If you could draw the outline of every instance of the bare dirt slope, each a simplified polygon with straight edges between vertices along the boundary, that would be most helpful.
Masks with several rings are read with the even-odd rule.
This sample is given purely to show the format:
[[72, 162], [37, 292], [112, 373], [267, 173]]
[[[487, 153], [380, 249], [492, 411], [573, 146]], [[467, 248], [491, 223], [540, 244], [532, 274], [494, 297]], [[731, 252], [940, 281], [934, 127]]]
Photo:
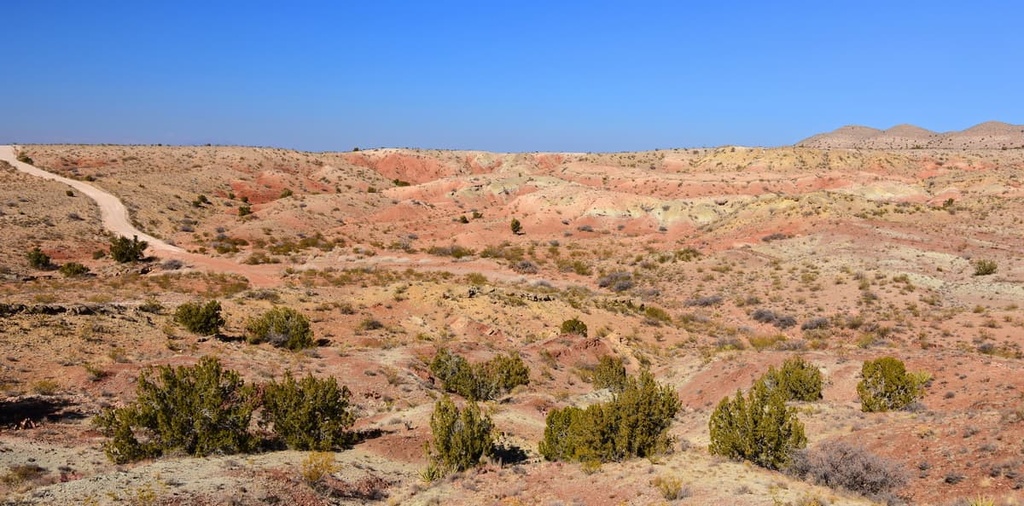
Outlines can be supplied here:
[[[1022, 149], [924, 149], [714, 148], [607, 154], [579, 153], [516, 154], [386, 149], [344, 153], [309, 153], [246, 147], [24, 146], [16, 153], [73, 184], [75, 195], [95, 187], [123, 202], [129, 226], [182, 251], [155, 250], [152, 262], [124, 266], [94, 255], [107, 241], [101, 206], [67, 193], [68, 186], [30, 176], [14, 163], [0, 170], [0, 387], [0, 492], [13, 500], [42, 504], [122, 503], [258, 504], [287, 501], [303, 504], [386, 501], [397, 504], [650, 504], [665, 501], [656, 479], [681, 479], [693, 504], [866, 504], [870, 500], [708, 454], [708, 420], [719, 400], [751, 385], [768, 367], [798, 354], [823, 370], [827, 384], [822, 401], [796, 405], [812, 447], [831, 440], [847, 441], [900, 464], [909, 478], [897, 494], [910, 504], [951, 504], [958, 498], [990, 497], [1012, 505], [1022, 485], [1024, 295]], [[340, 467], [328, 481], [335, 496], [302, 483], [303, 452], [281, 451], [200, 458], [177, 456], [116, 467], [102, 454], [103, 437], [88, 421], [102, 409], [130, 401], [139, 372], [150, 365], [185, 365], [211, 354], [253, 383], [293, 373], [335, 377], [350, 388], [362, 442], [334, 456]], [[678, 393], [683, 406], [670, 429], [677, 442], [665, 456], [590, 467], [542, 460], [536, 450], [550, 409], [602, 400], [584, 374], [603, 353], [624, 357], [631, 373], [646, 367]], [[527, 456], [515, 464], [495, 462], [437, 483], [422, 482], [431, 409], [440, 391], [426, 364], [441, 346], [478, 361], [517, 350], [531, 369], [530, 384], [485, 407], [508, 442]], [[915, 411], [863, 413], [855, 389], [863, 360], [892, 355], [932, 377]], [[319, 346], [303, 353], [241, 341], [247, 319], [273, 306], [291, 306], [310, 317]], [[185, 301], [220, 300], [227, 322], [220, 338], [194, 336], [173, 323], [173, 309]], [[29, 266], [24, 253], [37, 245], [57, 263], [81, 262], [91, 274], [73, 278]], [[589, 326], [589, 336], [561, 335], [560, 323], [576, 316]], [[842, 133], [847, 139], [869, 139], [880, 131], [853, 128]], [[978, 260], [994, 262], [995, 273], [976, 276]], [[900, 126], [888, 135], [931, 135]], [[33, 475], [17, 472], [31, 463], [40, 467]], [[522, 223], [521, 235], [509, 229], [513, 217]]]

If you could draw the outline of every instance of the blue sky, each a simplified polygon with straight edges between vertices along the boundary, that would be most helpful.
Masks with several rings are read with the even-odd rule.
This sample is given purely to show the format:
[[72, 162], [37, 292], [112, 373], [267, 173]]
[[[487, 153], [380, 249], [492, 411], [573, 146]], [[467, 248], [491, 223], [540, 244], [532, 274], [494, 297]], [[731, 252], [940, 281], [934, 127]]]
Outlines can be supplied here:
[[84, 1], [8, 0], [3, 3], [6, 75], [0, 81], [0, 97], [4, 97], [0, 142], [219, 144], [265, 145], [315, 151], [376, 147], [410, 147], [523, 151], [616, 151], [725, 145], [784, 145], [849, 123], [885, 128], [907, 122], [938, 131], [959, 130], [990, 119], [1024, 124], [1021, 57], [1024, 53], [1024, 3], [1007, 1], [783, 1], [769, 2], [599, 1], [290, 1]]

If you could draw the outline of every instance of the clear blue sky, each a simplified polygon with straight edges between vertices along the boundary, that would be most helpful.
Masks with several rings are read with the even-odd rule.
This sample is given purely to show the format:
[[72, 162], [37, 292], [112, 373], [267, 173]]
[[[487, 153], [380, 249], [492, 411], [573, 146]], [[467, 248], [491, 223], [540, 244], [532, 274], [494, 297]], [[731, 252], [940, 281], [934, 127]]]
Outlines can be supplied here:
[[722, 2], [642, 1], [367, 0], [363, 1], [7, 0], [1, 3], [5, 74], [0, 81], [0, 142], [223, 144], [265, 145], [317, 151], [375, 147], [425, 147], [514, 151], [613, 151], [724, 145], [784, 145], [849, 123], [883, 128], [907, 122], [938, 131], [959, 130], [990, 119], [1024, 124], [1024, 1], [855, 1], [833, 0]]

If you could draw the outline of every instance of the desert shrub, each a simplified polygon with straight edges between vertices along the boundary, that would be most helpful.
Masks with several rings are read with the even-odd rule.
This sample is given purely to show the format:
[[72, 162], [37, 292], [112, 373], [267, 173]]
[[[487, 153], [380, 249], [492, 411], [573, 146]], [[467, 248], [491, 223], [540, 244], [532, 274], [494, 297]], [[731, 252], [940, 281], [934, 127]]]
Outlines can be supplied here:
[[973, 263], [974, 267], [974, 276], [981, 276], [990, 275], [995, 273], [998, 267], [995, 261], [983, 259], [979, 259]]
[[653, 305], [647, 305], [644, 310], [644, 314], [647, 319], [654, 322], [661, 322], [670, 323], [672, 319], [668, 312], [661, 308]]
[[60, 385], [56, 381], [49, 379], [42, 379], [36, 381], [31, 384], [31, 390], [35, 393], [41, 395], [48, 396], [56, 394], [60, 389]]
[[990, 497], [984, 496], [980, 496], [970, 499], [961, 498], [951, 504], [954, 506], [996, 506], [996, 501]]
[[379, 330], [385, 328], [384, 324], [372, 316], [368, 316], [359, 322], [356, 328], [357, 330], [362, 331], [370, 331]]
[[841, 488], [864, 495], [877, 500], [885, 500], [898, 488], [906, 483], [907, 477], [905, 471], [899, 463], [877, 456], [862, 447], [839, 441], [825, 441], [813, 449], [794, 453], [792, 461], [787, 469], [788, 472], [808, 481], [833, 488]]
[[288, 372], [281, 383], [275, 381], [265, 385], [263, 397], [263, 420], [271, 426], [274, 433], [291, 449], [325, 451], [334, 449], [350, 442], [350, 436], [346, 431], [355, 422], [355, 416], [351, 413], [349, 404], [350, 392], [347, 387], [340, 387], [334, 377], [319, 379], [309, 375], [297, 381]]
[[750, 344], [755, 350], [760, 351], [774, 347], [779, 348], [782, 344], [786, 342], [786, 336], [782, 334], [774, 334], [770, 335], [750, 335], [747, 339]]
[[912, 404], [922, 393], [923, 381], [915, 379], [915, 375], [907, 372], [902, 361], [893, 357], [882, 357], [875, 360], [865, 361], [862, 366], [862, 379], [857, 386], [857, 391], [862, 403], [862, 410], [866, 412], [876, 412], [902, 409]]
[[[42, 479], [48, 473], [47, 469], [34, 463], [27, 464], [15, 464], [8, 466], [7, 472], [0, 476], [0, 482], [9, 487], [15, 488], [25, 483], [31, 482]], [[6, 504], [17, 504], [12, 501]]]
[[243, 204], [238, 207], [238, 217], [244, 217], [252, 214], [252, 210], [251, 206], [247, 204]]
[[110, 239], [110, 255], [117, 263], [127, 263], [141, 261], [144, 257], [144, 252], [148, 245], [147, 241], [141, 241], [135, 236], [131, 239], [121, 236], [117, 236]]
[[801, 326], [801, 330], [806, 331], [810, 330], [814, 330], [825, 329], [829, 327], [831, 323], [829, 319], [824, 317], [818, 317], [805, 321]]
[[141, 311], [154, 314], [161, 314], [164, 308], [162, 304], [158, 300], [154, 298], [149, 298], [139, 305], [138, 309]]
[[445, 391], [458, 394], [469, 400], [489, 400], [497, 397], [517, 386], [529, 384], [529, 370], [518, 354], [499, 355], [486, 362], [473, 366], [464, 358], [442, 348], [436, 354], [429, 367], [433, 375], [440, 380]]
[[563, 321], [560, 327], [561, 334], [569, 334], [578, 335], [586, 338], [588, 334], [588, 329], [586, 324], [577, 318], [573, 318], [568, 320]]
[[709, 423], [710, 438], [709, 453], [745, 460], [769, 469], [779, 469], [788, 462], [793, 451], [807, 446], [804, 427], [797, 417], [795, 409], [786, 406], [786, 395], [779, 389], [770, 387], [764, 380], [757, 380], [746, 397], [738, 390], [734, 399], [724, 397], [713, 413]]
[[591, 373], [591, 381], [596, 389], [608, 388], [615, 392], [620, 392], [625, 388], [628, 378], [625, 367], [621, 358], [613, 357], [609, 355], [602, 355], [598, 363]]
[[221, 306], [218, 300], [211, 300], [206, 303], [192, 302], [185, 303], [177, 307], [174, 314], [174, 321], [190, 332], [200, 335], [216, 335], [225, 322], [221, 314]]
[[314, 486], [319, 483], [322, 479], [338, 470], [334, 453], [323, 451], [312, 451], [300, 462], [300, 475], [305, 483], [310, 486]]
[[69, 262], [59, 266], [59, 272], [66, 277], [76, 277], [83, 276], [89, 273], [90, 269], [81, 263], [73, 262]]
[[616, 271], [599, 278], [598, 283], [599, 287], [608, 288], [613, 291], [618, 292], [628, 290], [634, 286], [632, 274], [622, 271]]
[[656, 487], [664, 499], [668, 501], [673, 501], [689, 497], [691, 493], [688, 487], [685, 487], [681, 479], [677, 477], [663, 476], [658, 476], [652, 480], [652, 484]]
[[796, 400], [810, 402], [822, 399], [822, 375], [819, 369], [799, 357], [794, 357], [785, 361], [780, 369], [770, 368], [762, 378], [770, 388], [775, 388], [782, 392], [787, 400]]
[[575, 406], [569, 406], [550, 411], [546, 419], [544, 438], [539, 445], [539, 452], [548, 460], [583, 461], [589, 456], [588, 447], [584, 444], [593, 438], [589, 436], [591, 431], [596, 432], [600, 427], [595, 423], [599, 421], [598, 411], [600, 407], [592, 407], [585, 410]]
[[498, 355], [488, 361], [478, 365], [476, 371], [478, 385], [478, 397], [483, 400], [492, 399], [506, 392], [510, 391], [517, 386], [529, 384], [529, 370], [518, 353]]
[[35, 162], [29, 156], [23, 153], [19, 153], [16, 158], [18, 161], [32, 165]]
[[123, 463], [159, 456], [170, 451], [180, 451], [190, 455], [207, 455], [215, 453], [234, 453], [247, 451], [252, 447], [253, 439], [248, 432], [253, 406], [251, 391], [236, 372], [223, 369], [216, 358], [204, 357], [194, 366], [176, 367], [164, 366], [144, 370], [137, 379], [136, 400], [124, 407], [107, 409], [95, 418], [96, 424], [110, 440], [104, 444], [105, 452], [113, 462]]
[[791, 235], [779, 232], [776, 232], [763, 237], [761, 238], [762, 242], [769, 242], [789, 239], [789, 238], [793, 237]]
[[516, 263], [511, 267], [517, 272], [523, 274], [534, 274], [538, 272], [538, 267], [532, 262], [528, 260], [522, 260]]
[[26, 257], [31, 267], [41, 270], [51, 270], [54, 266], [51, 260], [51, 257], [41, 251], [40, 247], [35, 247], [26, 254]]
[[719, 336], [715, 342], [715, 348], [722, 351], [737, 350], [742, 350], [746, 348], [743, 341], [739, 336]]
[[707, 307], [716, 306], [722, 303], [723, 297], [719, 295], [714, 295], [712, 296], [705, 296], [688, 299], [684, 303], [685, 306], [690, 307]]
[[430, 423], [432, 436], [427, 446], [427, 454], [429, 463], [424, 475], [427, 480], [432, 481], [455, 472], [467, 470], [477, 465], [484, 454], [489, 452], [493, 445], [493, 424], [489, 416], [483, 414], [475, 403], [469, 402], [461, 411], [446, 394], [435, 403]]
[[254, 344], [270, 342], [273, 346], [296, 350], [314, 346], [313, 334], [308, 317], [294, 309], [287, 307], [276, 307], [249, 321], [246, 326], [247, 342]]
[[176, 270], [180, 269], [184, 266], [184, 262], [180, 260], [176, 259], [169, 259], [162, 262], [160, 266], [162, 270]]
[[457, 393], [467, 398], [475, 398], [477, 380], [471, 364], [463, 357], [452, 353], [443, 347], [435, 355], [429, 366], [431, 372], [441, 383], [442, 388], [449, 392]]
[[474, 249], [467, 248], [457, 245], [452, 245], [448, 246], [433, 246], [427, 249], [427, 253], [437, 256], [450, 256], [457, 259], [461, 259], [461, 258], [474, 255], [475, 253]]
[[751, 316], [755, 321], [770, 324], [780, 329], [784, 329], [792, 327], [796, 325], [796, 320], [794, 317], [787, 315], [779, 314], [769, 309], [759, 308], [754, 311]]
[[592, 270], [590, 266], [586, 264], [583, 260], [578, 259], [558, 258], [556, 260], [556, 264], [560, 272], [573, 272], [582, 276], [588, 276], [592, 274]]
[[679, 407], [678, 396], [670, 386], [662, 386], [655, 381], [649, 372], [643, 371], [640, 376], [628, 378], [625, 386], [610, 402], [592, 405], [584, 409], [573, 406], [551, 411], [547, 417], [544, 438], [539, 447], [540, 452], [546, 459], [585, 462], [599, 462], [618, 461], [632, 457], [650, 457], [665, 451], [672, 444], [667, 432]]
[[776, 319], [776, 315], [773, 311], [763, 308], [759, 308], [751, 313], [751, 318], [758, 322], [765, 323], [772, 323]]
[[483, 258], [497, 258], [506, 260], [513, 263], [523, 260], [526, 252], [522, 247], [512, 245], [507, 241], [497, 245], [489, 245], [479, 252], [479, 256]]
[[516, 218], [512, 218], [510, 225], [511, 232], [515, 235], [520, 235], [522, 232], [522, 225], [520, 221]]
[[675, 260], [687, 262], [693, 261], [701, 257], [701, 253], [697, 250], [691, 247], [689, 247], [676, 251], [673, 256]]

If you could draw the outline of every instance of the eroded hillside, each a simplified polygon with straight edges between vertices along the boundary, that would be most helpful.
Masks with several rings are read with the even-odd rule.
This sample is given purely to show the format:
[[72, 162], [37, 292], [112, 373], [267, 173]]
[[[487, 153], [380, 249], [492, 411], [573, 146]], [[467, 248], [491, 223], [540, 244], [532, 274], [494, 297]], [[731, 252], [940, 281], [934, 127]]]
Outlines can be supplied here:
[[[948, 504], [957, 497], [1014, 498], [1021, 482], [1024, 297], [1022, 150], [915, 150], [897, 151], [734, 147], [611, 154], [515, 154], [389, 149], [323, 154], [243, 147], [27, 146], [22, 151], [39, 167], [93, 184], [121, 198], [139, 229], [189, 250], [191, 255], [123, 265], [93, 253], [108, 246], [95, 208], [59, 184], [37, 181], [7, 168], [1, 171], [3, 296], [0, 312], [4, 427], [0, 462], [10, 468], [33, 458], [43, 470], [29, 479], [3, 481], [9, 496], [42, 503], [122, 500], [151, 492], [156, 501], [221, 502], [234, 490], [242, 502], [373, 500], [356, 492], [367, 486], [391, 502], [647, 504], [665, 500], [657, 477], [678, 478], [696, 503], [765, 504], [861, 503], [852, 493], [815, 486], [778, 473], [708, 455], [708, 419], [721, 398], [747, 388], [771, 366], [798, 355], [821, 369], [826, 379], [823, 400], [796, 405], [812, 448], [826, 441], [847, 441], [903, 465], [909, 479], [897, 493], [913, 504]], [[284, 451], [214, 458], [166, 457], [116, 471], [99, 449], [104, 439], [89, 423], [90, 416], [133, 399], [135, 379], [146, 366], [191, 364], [211, 354], [252, 382], [280, 377], [287, 371], [334, 377], [350, 388], [362, 441], [337, 455], [336, 498], [301, 483], [303, 453]], [[593, 467], [544, 461], [537, 451], [549, 411], [569, 405], [587, 406], [611, 396], [588, 383], [586, 371], [608, 354], [624, 358], [631, 374], [646, 368], [678, 393], [682, 407], [669, 430], [676, 442], [666, 455]], [[441, 346], [477, 362], [517, 350], [530, 369], [530, 383], [485, 406], [508, 446], [521, 450], [523, 458], [427, 484], [421, 480], [433, 402], [442, 392], [428, 365]], [[863, 413], [856, 392], [862, 361], [890, 355], [932, 375], [914, 411]], [[309, 316], [318, 347], [296, 353], [242, 340], [248, 319], [276, 305], [294, 308]], [[227, 321], [220, 338], [194, 336], [173, 322], [174, 309], [187, 301], [219, 299]], [[30, 267], [25, 254], [36, 245], [57, 264], [80, 262], [92, 272], [76, 278]], [[587, 336], [561, 333], [561, 322], [576, 317], [588, 325]], [[978, 276], [979, 260], [995, 264], [995, 272]], [[512, 233], [511, 220], [522, 222], [522, 234]]]

